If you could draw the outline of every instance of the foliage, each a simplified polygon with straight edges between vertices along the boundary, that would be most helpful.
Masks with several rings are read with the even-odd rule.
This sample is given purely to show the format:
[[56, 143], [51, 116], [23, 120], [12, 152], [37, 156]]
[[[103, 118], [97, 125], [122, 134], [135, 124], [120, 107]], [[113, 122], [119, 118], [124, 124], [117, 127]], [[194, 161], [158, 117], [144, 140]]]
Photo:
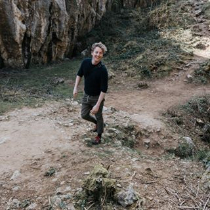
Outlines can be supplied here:
[[89, 204], [87, 203], [92, 203], [91, 207], [92, 206], [96, 206], [101, 209], [105, 207], [107, 203], [107, 202], [114, 201], [114, 195], [116, 191], [116, 179], [112, 179], [110, 175], [110, 172], [101, 165], [95, 165], [94, 169], [92, 171], [88, 177], [84, 180], [83, 186], [83, 190], [77, 194], [75, 196], [75, 200], [77, 200], [77, 207], [81, 209], [86, 209], [85, 207]]
[[76, 73], [78, 69], [80, 64], [80, 60], [74, 60], [66, 62], [45, 66], [35, 66], [29, 70], [23, 70], [5, 69], [1, 70], [0, 74], [1, 78], [0, 83], [0, 114], [15, 108], [19, 108], [23, 106], [38, 106], [42, 105], [45, 101], [50, 100], [58, 100], [67, 98], [72, 96], [73, 85], [73, 81], [75, 80]]
[[210, 82], [210, 60], [208, 61], [201, 64], [200, 63], [200, 67], [194, 71], [194, 81], [195, 83], [199, 83], [206, 84]]
[[186, 143], [180, 143], [176, 149], [175, 151], [175, 155], [176, 155], [182, 158], [186, 158], [191, 156], [193, 155], [193, 151], [190, 145]]
[[105, 135], [104, 139], [105, 137], [105, 142], [107, 143], [111, 142], [109, 143], [113, 144], [113, 139], [117, 142], [121, 142], [121, 145], [127, 147], [134, 149], [132, 148], [134, 148], [137, 141], [136, 139], [139, 135], [139, 134], [137, 130], [134, 125], [130, 124], [132, 125], [119, 125], [114, 125], [110, 128], [107, 128], [109, 134], [110, 135], [106, 137]]
[[[106, 57], [106, 62], [110, 70], [123, 72], [125, 75], [142, 79], [153, 78], [160, 78], [169, 75], [174, 70], [178, 68], [183, 64], [183, 60], [188, 60], [192, 56], [191, 52], [183, 51], [178, 41], [167, 38], [163, 38], [162, 31], [167, 30], [169, 31], [174, 29], [175, 27], [181, 29], [191, 25], [193, 21], [190, 16], [190, 12], [183, 11], [184, 5], [188, 8], [183, 1], [177, 1], [171, 0], [169, 1], [164, 1], [160, 4], [153, 5], [149, 8], [141, 9], [124, 9], [117, 13], [107, 13], [103, 18], [99, 25], [92, 30], [85, 38], [86, 45], [90, 45], [94, 41], [102, 41], [108, 46], [108, 53]], [[188, 19], [185, 15], [189, 15]]]
[[190, 11], [191, 11], [191, 6], [188, 2], [172, 0], [171, 1], [165, 0], [166, 1], [162, 1], [160, 5], [159, 5], [155, 8], [153, 10], [149, 11], [147, 28], [156, 28], [160, 29], [174, 27], [179, 27], [186, 28], [194, 22], [193, 17]]
[[[180, 133], [184, 136], [190, 136], [193, 140], [199, 150], [197, 151], [196, 155], [199, 159], [203, 159], [202, 156], [205, 155], [205, 151], [208, 151], [210, 146], [210, 111], [210, 95], [204, 95], [206, 96], [202, 96], [194, 98], [189, 101], [183, 105], [169, 109], [165, 115], [167, 118], [170, 125], [172, 125], [176, 132]], [[184, 145], [179, 145], [181, 155], [188, 151], [188, 148]], [[191, 155], [193, 154], [189, 154], [189, 156]]]
[[195, 159], [196, 159], [203, 162], [203, 164], [207, 167], [209, 167], [210, 165], [210, 150], [204, 149], [205, 150], [201, 150], [197, 151], [196, 156], [195, 154]]
[[205, 2], [207, 3], [203, 5], [202, 11], [203, 13], [207, 18], [208, 20], [210, 17], [210, 2]]

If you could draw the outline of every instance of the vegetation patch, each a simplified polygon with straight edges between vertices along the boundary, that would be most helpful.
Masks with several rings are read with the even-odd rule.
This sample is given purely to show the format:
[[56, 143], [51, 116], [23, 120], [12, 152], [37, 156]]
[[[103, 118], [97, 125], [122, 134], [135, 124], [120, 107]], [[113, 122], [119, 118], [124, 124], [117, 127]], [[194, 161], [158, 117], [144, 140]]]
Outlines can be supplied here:
[[76, 201], [75, 207], [78, 209], [124, 209], [126, 206], [128, 210], [129, 209], [132, 208], [132, 205], [135, 205], [137, 201], [140, 201], [139, 203], [141, 203], [141, 198], [139, 196], [133, 189], [133, 185], [129, 185], [128, 190], [126, 191], [119, 190], [117, 186], [117, 179], [115, 179], [111, 177], [111, 173], [105, 168], [101, 165], [95, 165], [94, 169], [91, 172], [89, 176], [85, 179], [83, 183], [82, 189], [81, 191], [76, 193], [74, 197], [75, 203]]
[[173, 152], [180, 157], [187, 157], [192, 156], [199, 160], [205, 160], [208, 155], [208, 151], [210, 151], [210, 95], [206, 95], [200, 97], [194, 98], [183, 105], [169, 109], [165, 115], [167, 119], [171, 126], [172, 125], [176, 132], [181, 134], [184, 136], [190, 136], [195, 144], [197, 149], [193, 151], [189, 144], [183, 143], [179, 143], [178, 147]]
[[195, 154], [195, 159], [197, 159], [199, 161], [203, 162], [203, 164], [204, 164], [206, 168], [210, 167], [210, 150], [206, 149], [202, 150], [197, 151], [196, 156]]
[[118, 126], [114, 125], [113, 126], [109, 125], [104, 134], [103, 139], [104, 137], [104, 142], [108, 144], [110, 143], [113, 144], [120, 146], [126, 146], [124, 147], [134, 148], [137, 141], [138, 136], [139, 138], [139, 133], [135, 126], [131, 124], [129, 125], [122, 125]]
[[186, 1], [178, 0], [180, 1], [174, 0], [167, 1], [169, 0], [165, 1], [162, 1], [160, 5], [156, 6], [154, 9], [149, 11], [149, 16], [147, 17], [148, 21], [147, 27], [152, 28], [164, 29], [168, 28], [177, 27], [188, 28], [189, 26], [190, 25], [194, 23], [193, 17], [191, 12], [193, 4], [188, 1]]
[[209, 20], [210, 16], [210, 2], [208, 2], [203, 6], [202, 11], [202, 12]]
[[200, 67], [194, 71], [194, 75], [193, 80], [195, 83], [208, 84], [210, 81], [210, 60], [208, 61], [201, 64], [200, 63]]
[[84, 181], [82, 191], [76, 194], [75, 198], [76, 202], [76, 207], [80, 209], [84, 209], [94, 207], [103, 208], [103, 206], [105, 206], [107, 202], [113, 201], [114, 197], [114, 193], [116, 192], [116, 180], [111, 178], [109, 173], [107, 169], [106, 169], [100, 165], [96, 165], [93, 170], [90, 174]]
[[190, 137], [182, 137], [179, 141], [178, 146], [174, 149], [169, 149], [168, 152], [173, 153], [177, 156], [181, 158], [187, 158], [191, 157], [195, 154], [196, 150], [195, 145]]
[[15, 108], [20, 108], [24, 106], [29, 106], [36, 107], [42, 105], [45, 101], [50, 100], [58, 100], [67, 98], [72, 97], [73, 86], [77, 70], [78, 70], [81, 60], [73, 60], [69, 61], [65, 61], [65, 62], [47, 66], [36, 66], [28, 70], [1, 69], [0, 74], [1, 79], [0, 82], [0, 114]]
[[168, 75], [173, 71], [179, 69], [185, 61], [191, 59], [192, 54], [190, 50], [183, 50], [178, 39], [172, 39], [170, 36], [166, 38], [162, 35], [169, 31], [178, 30], [182, 30], [190, 27], [194, 21], [191, 13], [192, 5], [188, 3], [190, 2], [170, 0], [171, 1], [164, 1], [160, 4], [154, 4], [149, 8], [128, 10], [130, 9], [124, 9], [116, 13], [107, 13], [98, 26], [91, 31], [85, 38], [86, 45], [90, 46], [93, 41], [103, 41], [108, 47], [109, 52], [105, 59], [108, 66], [113, 72], [118, 71], [129, 77], [136, 77], [142, 79], [160, 78]]

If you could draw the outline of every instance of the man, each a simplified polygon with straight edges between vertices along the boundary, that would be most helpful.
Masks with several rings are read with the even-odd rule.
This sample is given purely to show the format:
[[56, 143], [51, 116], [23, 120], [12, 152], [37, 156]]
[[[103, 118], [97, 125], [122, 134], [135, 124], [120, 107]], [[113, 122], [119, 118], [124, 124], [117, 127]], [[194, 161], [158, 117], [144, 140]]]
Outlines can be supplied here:
[[104, 54], [107, 50], [106, 46], [100, 42], [92, 45], [91, 52], [92, 58], [84, 59], [77, 74], [74, 88], [73, 93], [75, 99], [79, 91], [77, 89], [82, 77], [84, 76], [84, 95], [82, 101], [82, 105], [81, 114], [82, 118], [95, 124], [94, 132], [98, 134], [92, 142], [94, 144], [100, 144], [102, 135], [104, 128], [104, 123], [102, 114], [105, 97], [108, 87], [108, 74], [107, 70], [105, 66], [101, 61]]

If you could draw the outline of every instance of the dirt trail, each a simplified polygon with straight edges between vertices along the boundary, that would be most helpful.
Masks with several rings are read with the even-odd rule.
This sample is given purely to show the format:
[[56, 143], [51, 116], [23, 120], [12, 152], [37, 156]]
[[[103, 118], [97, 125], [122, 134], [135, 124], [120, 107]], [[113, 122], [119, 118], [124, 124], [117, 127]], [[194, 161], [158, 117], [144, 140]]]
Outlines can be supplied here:
[[[177, 72], [173, 72], [172, 75], [164, 79], [159, 80], [155, 81], [147, 81], [149, 88], [145, 89], [141, 89], [137, 88], [139, 83], [134, 80], [130, 80], [129, 82], [125, 82], [127, 78], [121, 79], [121, 85], [115, 90], [114, 90], [107, 95], [107, 100], [106, 104], [109, 106], [114, 106], [116, 109], [125, 111], [134, 116], [134, 120], [135, 119], [143, 124], [148, 117], [151, 122], [155, 123], [154, 118], [158, 124], [157, 120], [161, 118], [161, 114], [171, 107], [183, 104], [190, 99], [194, 97], [203, 95], [210, 94], [210, 85], [200, 85], [190, 84], [187, 79], [187, 75], [191, 75], [195, 69], [199, 67], [199, 64], [205, 61], [206, 59], [205, 57], [195, 56], [193, 61], [189, 65], [184, 66], [182, 70]], [[207, 55], [210, 59], [210, 51], [206, 51], [203, 54]], [[160, 126], [163, 124], [159, 121]]]

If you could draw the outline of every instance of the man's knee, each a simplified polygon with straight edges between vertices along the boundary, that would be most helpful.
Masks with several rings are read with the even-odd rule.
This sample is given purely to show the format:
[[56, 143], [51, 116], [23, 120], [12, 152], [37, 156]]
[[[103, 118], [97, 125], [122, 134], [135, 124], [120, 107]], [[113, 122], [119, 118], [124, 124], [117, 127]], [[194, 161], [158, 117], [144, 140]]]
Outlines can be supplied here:
[[101, 112], [99, 113], [99, 112], [95, 114], [97, 115], [95, 115], [98, 120], [102, 120], [103, 118], [103, 116]]
[[90, 114], [85, 113], [81, 113], [81, 117], [84, 119], [87, 119], [89, 115]]

